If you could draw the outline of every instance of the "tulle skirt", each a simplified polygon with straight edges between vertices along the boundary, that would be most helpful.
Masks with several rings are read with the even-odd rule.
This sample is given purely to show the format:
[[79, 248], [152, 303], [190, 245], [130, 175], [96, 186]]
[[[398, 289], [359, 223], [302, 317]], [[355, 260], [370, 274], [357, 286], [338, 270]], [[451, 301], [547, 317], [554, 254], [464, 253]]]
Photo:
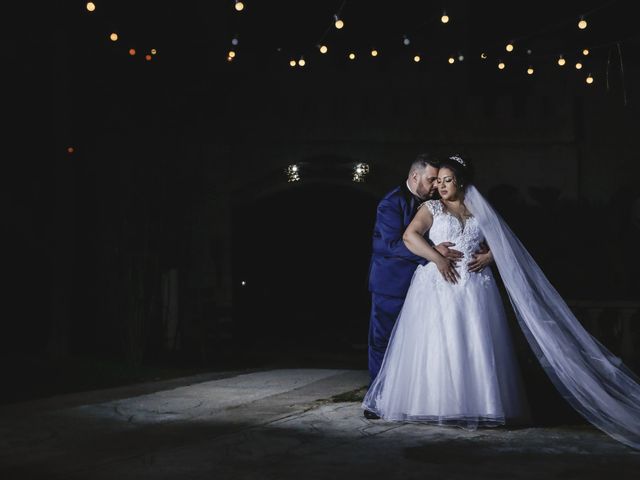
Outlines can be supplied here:
[[414, 274], [406, 299], [391, 336], [380, 372], [369, 388], [363, 402], [363, 408], [373, 411], [385, 420], [409, 422], [422, 422], [474, 429], [480, 426], [491, 426], [525, 424], [529, 422], [529, 411], [503, 305], [494, 277], [489, 269], [481, 273], [463, 273], [460, 283], [453, 285], [445, 282], [434, 264], [430, 263], [425, 266], [419, 266]]

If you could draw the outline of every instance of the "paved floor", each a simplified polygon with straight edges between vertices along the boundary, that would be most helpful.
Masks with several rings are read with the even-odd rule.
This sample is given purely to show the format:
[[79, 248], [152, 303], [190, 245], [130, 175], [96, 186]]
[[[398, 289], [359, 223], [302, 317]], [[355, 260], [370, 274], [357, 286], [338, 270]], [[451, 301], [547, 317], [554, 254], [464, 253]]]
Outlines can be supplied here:
[[423, 478], [446, 479], [640, 479], [640, 452], [630, 449], [587, 425], [547, 428], [467, 430], [366, 420], [362, 417], [359, 402], [339, 394], [362, 391], [367, 381], [367, 372], [358, 370], [285, 369], [210, 375], [66, 396], [0, 407], [0, 479], [242, 479], [357, 479], [361, 478], [402, 479]]

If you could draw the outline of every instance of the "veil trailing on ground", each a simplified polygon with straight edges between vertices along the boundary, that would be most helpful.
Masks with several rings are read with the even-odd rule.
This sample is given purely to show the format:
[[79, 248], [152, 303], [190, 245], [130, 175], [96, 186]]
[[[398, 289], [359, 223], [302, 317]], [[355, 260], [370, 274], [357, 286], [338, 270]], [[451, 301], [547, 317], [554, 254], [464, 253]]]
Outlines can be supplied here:
[[591, 423], [615, 439], [633, 448], [640, 449], [640, 380], [620, 360], [585, 330], [528, 252], [504, 221], [473, 185], [468, 187], [465, 197], [465, 204], [477, 220], [483, 234], [493, 253], [497, 267], [507, 290], [521, 328], [540, 363], [562, 396], [582, 415]]

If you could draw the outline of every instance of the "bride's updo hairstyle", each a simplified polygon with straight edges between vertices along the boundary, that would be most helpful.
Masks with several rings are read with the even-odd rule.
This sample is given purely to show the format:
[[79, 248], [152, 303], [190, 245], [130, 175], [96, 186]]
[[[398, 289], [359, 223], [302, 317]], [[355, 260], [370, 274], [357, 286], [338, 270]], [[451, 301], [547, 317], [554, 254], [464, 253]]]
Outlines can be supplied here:
[[454, 172], [456, 179], [457, 186], [464, 191], [469, 185], [473, 183], [474, 173], [473, 165], [469, 159], [458, 154], [454, 154], [444, 158], [440, 161], [439, 168], [448, 168]]

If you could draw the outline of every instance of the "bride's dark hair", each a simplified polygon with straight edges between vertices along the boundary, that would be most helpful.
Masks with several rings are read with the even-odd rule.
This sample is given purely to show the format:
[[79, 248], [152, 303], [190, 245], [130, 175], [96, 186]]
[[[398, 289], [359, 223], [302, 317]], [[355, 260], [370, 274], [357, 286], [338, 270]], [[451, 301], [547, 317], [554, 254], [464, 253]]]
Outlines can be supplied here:
[[453, 154], [440, 160], [439, 168], [448, 168], [454, 172], [458, 186], [463, 189], [472, 184], [474, 179], [474, 170], [471, 161], [468, 157], [464, 157], [458, 154]]

